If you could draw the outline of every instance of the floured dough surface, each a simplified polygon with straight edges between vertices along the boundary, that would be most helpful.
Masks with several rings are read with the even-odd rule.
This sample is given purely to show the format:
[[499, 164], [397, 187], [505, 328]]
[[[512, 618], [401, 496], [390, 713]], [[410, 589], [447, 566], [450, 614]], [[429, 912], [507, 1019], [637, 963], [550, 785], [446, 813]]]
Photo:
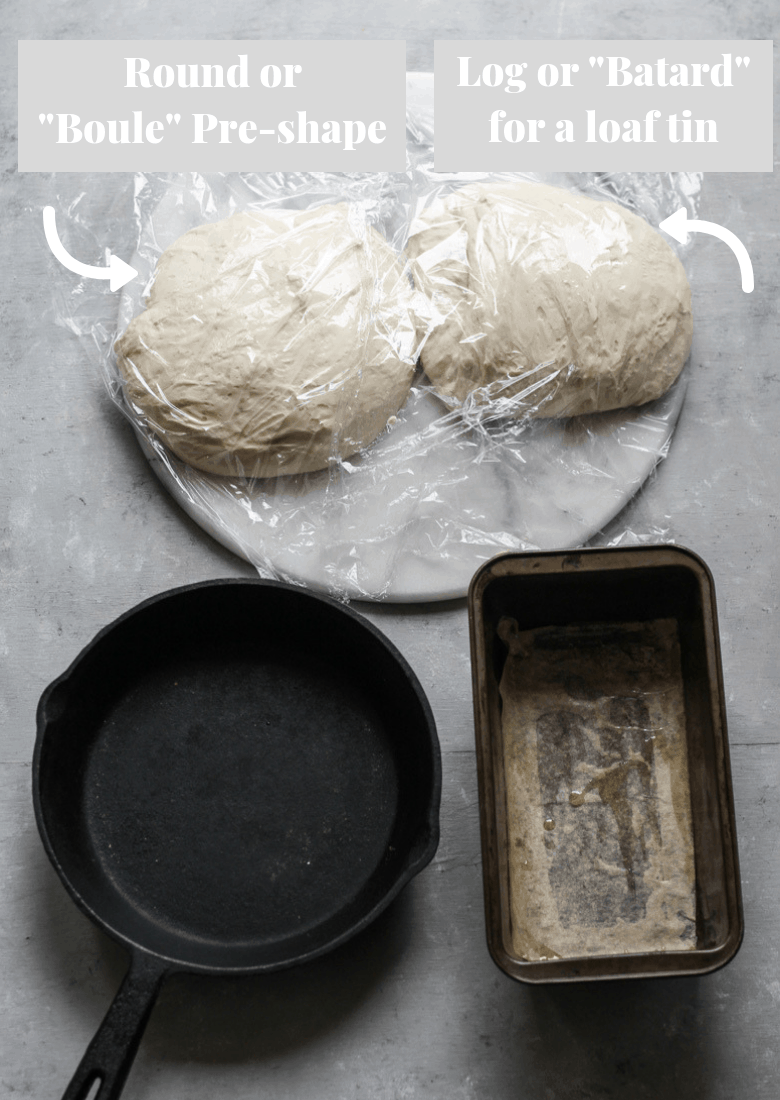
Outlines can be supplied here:
[[115, 346], [130, 405], [181, 459], [209, 473], [263, 477], [312, 471], [326, 467], [331, 460], [350, 456], [374, 441], [407, 398], [414, 372], [411, 286], [388, 243], [353, 209], [342, 203], [301, 211], [246, 212], [190, 230], [165, 251], [159, 261], [146, 310], [132, 321]]
[[[433, 203], [414, 223], [408, 245], [416, 282], [432, 303], [433, 325], [422, 351], [422, 364], [436, 391], [450, 404], [460, 404], [475, 392], [478, 402], [508, 397], [506, 415], [564, 417], [642, 404], [662, 395], [677, 378], [689, 354], [692, 335], [691, 295], [684, 269], [667, 243], [644, 220], [615, 204], [593, 200], [551, 186], [527, 182], [479, 183], [464, 187]], [[421, 330], [431, 326], [431, 320], [420, 320]]]

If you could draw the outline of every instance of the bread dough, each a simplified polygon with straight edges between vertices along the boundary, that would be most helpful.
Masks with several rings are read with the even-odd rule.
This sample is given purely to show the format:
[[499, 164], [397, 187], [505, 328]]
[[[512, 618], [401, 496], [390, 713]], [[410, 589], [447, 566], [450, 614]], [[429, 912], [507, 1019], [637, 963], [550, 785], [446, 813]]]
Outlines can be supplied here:
[[433, 318], [418, 318], [421, 334], [429, 329], [421, 363], [437, 392], [450, 404], [501, 399], [507, 416], [561, 417], [608, 410], [648, 402], [664, 393], [680, 373], [690, 350], [692, 332], [691, 297], [684, 269], [670, 247], [644, 220], [613, 203], [596, 201], [540, 183], [478, 183], [467, 186], [432, 204], [413, 224], [408, 247], [415, 279], [431, 303]]
[[389, 245], [354, 209], [340, 203], [302, 211], [246, 212], [189, 230], [161, 255], [146, 310], [132, 321], [115, 346], [128, 402], [154, 432], [183, 460], [208, 473], [261, 477], [306, 472], [326, 467], [332, 459], [350, 456], [374, 441], [407, 398], [413, 375], [414, 322], [410, 308], [413, 289]]

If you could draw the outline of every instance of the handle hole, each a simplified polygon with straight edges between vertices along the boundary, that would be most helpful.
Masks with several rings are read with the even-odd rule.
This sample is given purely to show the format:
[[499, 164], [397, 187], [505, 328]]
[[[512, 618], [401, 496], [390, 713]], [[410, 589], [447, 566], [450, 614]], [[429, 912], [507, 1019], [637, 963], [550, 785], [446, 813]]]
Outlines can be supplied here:
[[98, 1075], [94, 1078], [88, 1091], [82, 1100], [96, 1100], [101, 1090], [104, 1078]]

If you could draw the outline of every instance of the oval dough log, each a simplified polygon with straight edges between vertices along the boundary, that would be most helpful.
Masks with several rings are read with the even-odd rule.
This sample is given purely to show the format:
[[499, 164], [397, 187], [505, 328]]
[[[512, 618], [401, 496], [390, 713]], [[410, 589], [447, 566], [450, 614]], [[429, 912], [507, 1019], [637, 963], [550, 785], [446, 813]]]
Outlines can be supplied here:
[[414, 320], [411, 312], [412, 288], [388, 243], [352, 208], [340, 203], [302, 211], [246, 212], [188, 231], [161, 255], [146, 310], [132, 321], [115, 346], [128, 400], [135, 411], [178, 457], [209, 473], [263, 477], [312, 471], [355, 453], [374, 441], [407, 398], [414, 371]]
[[472, 394], [476, 404], [499, 400], [503, 414], [514, 416], [564, 417], [642, 404], [662, 395], [678, 376], [689, 354], [692, 334], [691, 296], [684, 269], [670, 247], [644, 220], [615, 204], [588, 199], [548, 185], [516, 182], [471, 184], [434, 203], [414, 222], [408, 246], [415, 279], [432, 306], [432, 317], [418, 319], [418, 337], [428, 336], [421, 353], [423, 367], [438, 394], [452, 406], [465, 402]]

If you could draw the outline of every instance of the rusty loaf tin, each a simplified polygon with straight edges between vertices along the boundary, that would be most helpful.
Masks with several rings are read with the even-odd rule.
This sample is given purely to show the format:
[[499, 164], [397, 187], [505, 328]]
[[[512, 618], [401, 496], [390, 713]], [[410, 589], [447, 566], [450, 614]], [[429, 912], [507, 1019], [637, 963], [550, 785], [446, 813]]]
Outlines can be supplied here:
[[533, 983], [701, 974], [717, 969], [735, 956], [744, 932], [714, 584], [706, 564], [693, 552], [674, 546], [503, 554], [480, 567], [469, 588], [469, 611], [487, 937], [491, 957], [511, 978]]

